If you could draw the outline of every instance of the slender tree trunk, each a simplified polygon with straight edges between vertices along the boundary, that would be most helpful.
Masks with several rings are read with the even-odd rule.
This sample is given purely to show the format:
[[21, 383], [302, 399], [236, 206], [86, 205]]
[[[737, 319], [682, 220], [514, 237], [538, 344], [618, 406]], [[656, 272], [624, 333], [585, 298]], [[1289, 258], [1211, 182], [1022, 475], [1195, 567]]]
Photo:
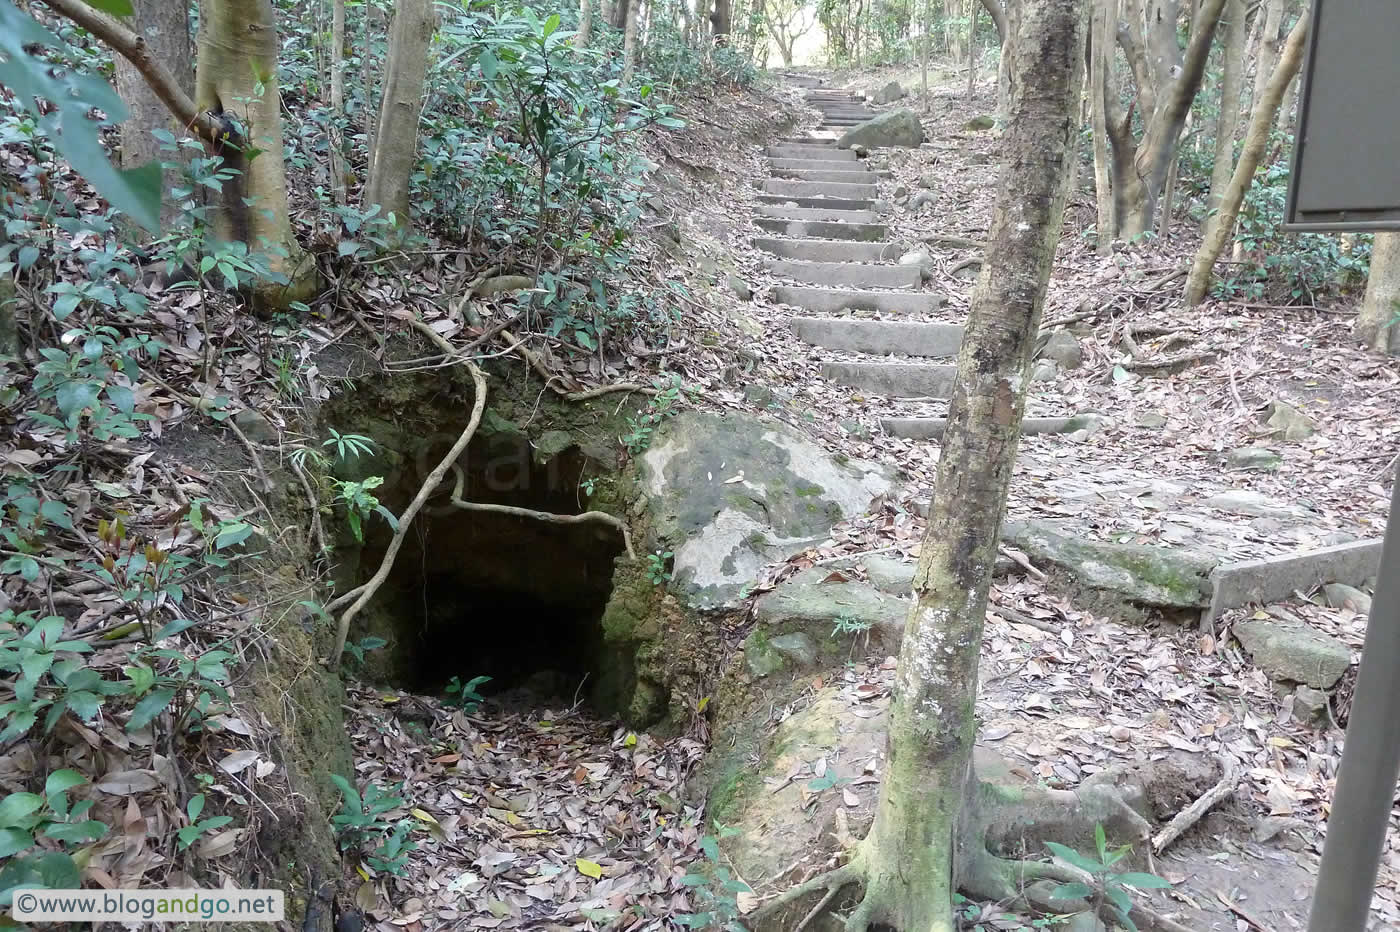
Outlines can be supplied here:
[[[196, 104], [200, 110], [233, 115], [248, 133], [243, 145], [223, 145], [224, 161], [242, 174], [224, 187], [222, 210], [218, 212], [217, 232], [225, 238], [245, 242], [251, 251], [264, 254], [271, 269], [289, 280], [286, 284], [259, 282], [254, 289], [255, 306], [266, 309], [285, 309], [290, 303], [307, 299], [316, 289], [316, 267], [294, 239], [289, 218], [281, 109], [277, 78], [278, 42], [271, 0], [205, 0], [202, 6], [196, 84]], [[248, 160], [243, 153], [251, 148], [259, 154]]]
[[1107, 137], [1106, 98], [1108, 87], [1106, 77], [1111, 55], [1114, 49], [1110, 24], [1116, 20], [1116, 0], [1094, 0], [1091, 32], [1089, 44], [1090, 66], [1090, 95], [1095, 187], [1097, 214], [1097, 253], [1107, 256], [1117, 235], [1112, 188], [1110, 184], [1110, 162]]
[[1225, 190], [1217, 213], [1212, 217], [1203, 242], [1196, 255], [1186, 284], [1185, 300], [1189, 307], [1199, 304], [1208, 288], [1214, 263], [1220, 255], [1233, 228], [1243, 199], [1268, 143], [1269, 129], [1278, 113], [1280, 102], [1301, 66], [1304, 43], [1308, 27], [1309, 14], [1305, 11], [1290, 32], [1273, 74], [1255, 106], [1240, 157], [1228, 186]]
[[1009, 0], [1005, 9], [1004, 24], [998, 70], [998, 96], [997, 111], [999, 119], [1004, 122], [1007, 118], [1018, 80], [1018, 76], [1014, 72], [1017, 53], [1016, 45], [1020, 19], [1020, 10], [1023, 0]]
[[1373, 350], [1400, 356], [1400, 324], [1396, 323], [1400, 308], [1400, 233], [1379, 232], [1375, 234], [1366, 293], [1355, 323], [1355, 335]]
[[977, 65], [976, 44], [976, 36], [977, 20], [979, 7], [977, 3], [971, 2], [968, 6], [968, 54], [967, 97], [970, 101], [974, 97]]
[[575, 38], [575, 44], [581, 48], [587, 47], [591, 39], [592, 18], [593, 8], [592, 0], [580, 0], [580, 23]]
[[369, 52], [371, 45], [372, 24], [375, 13], [374, 4], [366, 2], [362, 4], [362, 43], [361, 66], [363, 119], [363, 133], [365, 141], [366, 161], [366, 179], [373, 173], [373, 160], [376, 149], [375, 134], [376, 111], [373, 106], [373, 59]]
[[[599, 7], [599, 18], [602, 23], [611, 27], [615, 14], [615, 9], [614, 0], [600, 0]], [[686, 20], [688, 24], [690, 20], [688, 4], [683, 1], [682, 5], [686, 12]]]
[[955, 863], [961, 848], [982, 842], [965, 836], [975, 832], [972, 754], [982, 632], [999, 531], [1016, 456], [1030, 364], [1065, 205], [1067, 170], [1082, 85], [1086, 0], [1026, 0], [1021, 6], [1021, 41], [1015, 42], [1015, 90], [1004, 135], [997, 196], [981, 278], [975, 290], [962, 346], [921, 558], [914, 579], [915, 602], [907, 618], [889, 716], [888, 751], [875, 820], [851, 864], [865, 880], [865, 896], [848, 919], [847, 930], [862, 932], [879, 922], [906, 932], [952, 932]]
[[1207, 205], [1210, 210], [1218, 208], [1224, 190], [1229, 182], [1233, 169], [1235, 133], [1239, 118], [1240, 95], [1246, 27], [1246, 9], [1244, 0], [1228, 0], [1224, 15], [1226, 31], [1222, 50], [1223, 60], [1220, 88], [1221, 97], [1216, 127], [1214, 160]]
[[713, 35], [717, 44], [722, 44], [728, 41], [727, 37], [731, 33], [732, 23], [731, 4], [730, 0], [714, 0], [714, 6], [711, 18]]
[[622, 84], [625, 89], [630, 87], [635, 70], [638, 50], [637, 45], [638, 9], [641, 0], [630, 0], [626, 7], [626, 18], [624, 32], [624, 66], [622, 78]]
[[1251, 110], [1262, 94], [1274, 67], [1278, 52], [1279, 35], [1282, 23], [1284, 0], [1261, 0], [1261, 9], [1255, 16], [1261, 22], [1260, 37], [1255, 63], [1256, 68], [1251, 99]]
[[927, 104], [929, 91], [928, 76], [928, 69], [930, 50], [930, 36], [932, 0], [923, 0], [920, 6], [921, 14], [920, 72], [921, 88], [921, 99]]
[[411, 177], [416, 164], [419, 119], [423, 108], [424, 86], [435, 17], [432, 0], [397, 0], [385, 66], [385, 78], [376, 133], [376, 150], [364, 197], [365, 206], [380, 204], [384, 216], [392, 216], [397, 229], [407, 232], [410, 222], [410, 195]]
[[[153, 131], [166, 129], [179, 137], [186, 133], [185, 128], [174, 119], [166, 103], [159, 97], [138, 68], [125, 57], [118, 55], [114, 57], [116, 88], [131, 113], [121, 126], [120, 166], [127, 169], [155, 161], [180, 161], [176, 153], [163, 153]], [[164, 66], [184, 94], [193, 98], [195, 83], [187, 4], [182, 0], [133, 0], [134, 15], [126, 24], [141, 37], [153, 58]], [[169, 189], [180, 182], [177, 171], [167, 171], [163, 180], [162, 221], [167, 224], [175, 217], [175, 204], [168, 199]]]
[[330, 70], [331, 113], [330, 158], [331, 187], [334, 200], [337, 205], [346, 203], [347, 169], [344, 156], [345, 142], [342, 129], [346, 119], [344, 61], [346, 32], [345, 0], [333, 0]]

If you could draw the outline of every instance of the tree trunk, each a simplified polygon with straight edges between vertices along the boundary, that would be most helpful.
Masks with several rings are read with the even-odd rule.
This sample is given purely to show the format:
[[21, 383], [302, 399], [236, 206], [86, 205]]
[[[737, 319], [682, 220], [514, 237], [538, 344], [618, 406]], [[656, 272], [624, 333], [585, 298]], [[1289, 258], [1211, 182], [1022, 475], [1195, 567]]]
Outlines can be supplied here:
[[1228, 0], [1224, 15], [1226, 32], [1222, 50], [1223, 62], [1220, 87], [1221, 97], [1216, 126], [1214, 160], [1207, 205], [1210, 210], [1217, 209], [1224, 191], [1231, 177], [1234, 159], [1234, 144], [1239, 115], [1240, 95], [1246, 27], [1246, 9], [1244, 0]]
[[965, 3], [961, 0], [944, 0], [944, 31], [945, 43], [949, 56], [954, 63], [962, 63], [966, 53], [965, 39], [967, 26], [963, 20], [966, 14]]
[[[161, 152], [160, 143], [152, 133], [157, 130], [167, 130], [179, 137], [186, 134], [184, 126], [174, 119], [169, 108], [134, 64], [122, 55], [114, 57], [116, 89], [129, 110], [129, 118], [121, 124], [120, 166], [126, 170], [154, 161], [180, 161], [181, 155]], [[184, 0], [133, 0], [134, 16], [125, 23], [141, 37], [153, 58], [164, 66], [184, 94], [192, 98], [194, 94], [193, 50], [191, 46], [187, 6]], [[162, 186], [162, 224], [168, 224], [176, 215], [175, 204], [168, 199], [168, 190], [181, 182], [177, 171], [165, 171]]]
[[1255, 59], [1256, 70], [1251, 100], [1251, 109], [1261, 96], [1275, 65], [1278, 52], [1279, 35], [1282, 22], [1284, 0], [1260, 0], [1262, 8], [1255, 16], [1262, 22], [1257, 55]]
[[997, 114], [1000, 121], [1004, 122], [1007, 118], [1018, 80], [1014, 73], [1017, 36], [1019, 28], [1021, 0], [1015, 0], [1006, 6], [998, 70], [998, 91]]
[[[202, 111], [232, 115], [248, 134], [242, 145], [228, 144], [221, 146], [225, 164], [240, 171], [240, 176], [223, 186], [223, 208], [217, 215], [216, 232], [223, 238], [245, 242], [253, 253], [263, 252], [272, 271], [287, 279], [287, 283], [258, 282], [254, 287], [254, 304], [261, 309], [285, 309], [293, 302], [306, 300], [316, 289], [316, 267], [294, 238], [289, 218], [280, 97], [277, 80], [278, 42], [271, 0], [205, 0], [201, 10], [195, 104]], [[253, 159], [244, 154], [251, 149], [257, 153]]]
[[580, 21], [578, 30], [575, 37], [575, 44], [581, 48], [587, 47], [591, 39], [592, 15], [593, 9], [592, 0], [580, 0]]
[[625, 29], [629, 10], [636, 2], [640, 2], [640, 0], [615, 0], [612, 4], [612, 16], [610, 24], [614, 28], [620, 31]]
[[331, 119], [329, 168], [331, 175], [331, 187], [334, 201], [338, 205], [346, 204], [347, 170], [344, 157], [345, 145], [342, 129], [346, 117], [345, 106], [344, 54], [345, 50], [345, 0], [333, 0], [331, 55], [330, 62]]
[[1290, 32], [1274, 72], [1254, 108], [1239, 161], [1224, 193], [1217, 213], [1212, 217], [1203, 242], [1196, 255], [1186, 284], [1185, 299], [1188, 306], [1195, 306], [1202, 300], [1209, 284], [1213, 266], [1222, 251], [1236, 221], [1241, 204], [1268, 143], [1269, 130], [1275, 119], [1286, 88], [1290, 86], [1301, 65], [1304, 43], [1308, 27], [1309, 14], [1305, 10]]
[[968, 52], [967, 99], [972, 100], [975, 93], [976, 71], [977, 58], [976, 53], [976, 33], [978, 12], [979, 6], [975, 3], [970, 3], [968, 7], [969, 24], [967, 32], [968, 36]]
[[930, 50], [930, 36], [932, 0], [923, 0], [920, 6], [921, 14], [920, 73], [921, 87], [921, 99], [927, 107], [929, 90], [928, 77], [928, 69]]
[[1356, 336], [1372, 349], [1394, 355], [1400, 355], [1400, 326], [1395, 323], [1400, 310], [1400, 233], [1378, 231], [1374, 238], [1369, 277], [1363, 303], [1359, 309], [1354, 331]]
[[[637, 42], [638, 10], [641, 0], [630, 0], [626, 5], [626, 18], [624, 32], [624, 66], [621, 83], [624, 89], [630, 88], [636, 65], [637, 55]], [[623, 0], [619, 0], [620, 7]]]
[[711, 16], [711, 20], [713, 35], [717, 44], [722, 44], [728, 41], [726, 37], [730, 34], [732, 26], [731, 0], [714, 0], [714, 7]]
[[410, 197], [411, 177], [415, 168], [419, 120], [423, 105], [424, 85], [435, 18], [432, 0], [397, 0], [384, 72], [385, 77], [376, 135], [376, 149], [363, 200], [365, 206], [377, 204], [382, 208], [382, 216], [392, 216], [397, 230], [408, 231], [410, 220]]
[[1015, 91], [1004, 136], [997, 196], [981, 277], [972, 298], [919, 566], [914, 577], [915, 602], [907, 619], [890, 710], [887, 760], [874, 824], [852, 863], [865, 880], [865, 898], [852, 914], [846, 929], [860, 932], [879, 922], [905, 932], [953, 930], [954, 865], [960, 849], [982, 840], [966, 838], [972, 828], [974, 713], [983, 625], [998, 538], [1017, 449], [1032, 356], [1066, 198], [1067, 170], [1082, 85], [1086, 0], [1024, 0], [1015, 52]]
[[[600, 0], [598, 12], [600, 21], [605, 25], [612, 26], [615, 14], [615, 5], [614, 0]], [[686, 19], [689, 21], [689, 16], [688, 14], [689, 6], [683, 3], [683, 5], [687, 11]]]
[[1088, 45], [1090, 60], [1090, 96], [1095, 188], [1097, 213], [1097, 251], [1099, 255], [1107, 255], [1117, 234], [1112, 187], [1110, 183], [1110, 162], [1107, 136], [1106, 97], [1108, 87], [1107, 72], [1114, 48], [1110, 24], [1116, 20], [1117, 7], [1116, 0], [1094, 0], [1090, 37]]

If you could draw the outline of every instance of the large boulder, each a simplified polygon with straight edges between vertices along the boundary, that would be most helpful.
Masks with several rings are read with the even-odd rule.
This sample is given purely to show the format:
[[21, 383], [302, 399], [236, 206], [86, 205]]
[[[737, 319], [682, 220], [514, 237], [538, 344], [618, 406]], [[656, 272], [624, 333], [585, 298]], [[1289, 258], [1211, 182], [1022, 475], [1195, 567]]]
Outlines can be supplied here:
[[1249, 654], [1254, 664], [1275, 680], [1298, 682], [1317, 689], [1327, 689], [1336, 684], [1351, 663], [1351, 653], [1346, 644], [1330, 636], [1298, 624], [1287, 624], [1265, 619], [1250, 619], [1233, 625], [1234, 635]]
[[924, 142], [924, 131], [918, 116], [910, 109], [902, 108], [883, 113], [848, 130], [837, 142], [839, 148], [847, 149], [859, 146], [870, 148], [887, 147], [899, 147], [916, 148]]
[[1072, 575], [1081, 585], [1107, 591], [1135, 604], [1171, 608], [1203, 608], [1208, 606], [1212, 589], [1209, 579], [1217, 561], [1200, 554], [1148, 545], [1111, 543], [1067, 534], [1048, 521], [1007, 522], [1003, 537], [1026, 552], [1036, 562], [1050, 564]]
[[893, 489], [893, 471], [879, 465], [836, 457], [800, 433], [779, 422], [738, 413], [721, 414], [695, 411], [681, 413], [658, 429], [647, 452], [641, 458], [641, 482], [654, 535], [675, 555], [672, 588], [693, 609], [734, 607], [765, 565], [784, 559], [825, 539], [834, 523], [865, 512], [874, 498]]

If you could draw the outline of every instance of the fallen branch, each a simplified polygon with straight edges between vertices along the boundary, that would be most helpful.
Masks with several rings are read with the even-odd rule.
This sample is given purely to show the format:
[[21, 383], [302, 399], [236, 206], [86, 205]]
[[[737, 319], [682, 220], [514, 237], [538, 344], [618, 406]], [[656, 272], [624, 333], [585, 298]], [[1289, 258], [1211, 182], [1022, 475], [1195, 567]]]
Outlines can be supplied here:
[[1160, 854], [1171, 844], [1196, 823], [1214, 806], [1234, 793], [1240, 778], [1231, 759], [1223, 755], [1220, 759], [1223, 772], [1221, 779], [1194, 802], [1175, 816], [1164, 828], [1153, 837], [1152, 844], [1155, 853]]
[[1130, 322], [1125, 322], [1123, 329], [1121, 340], [1124, 348], [1135, 361], [1140, 359], [1142, 355], [1142, 351], [1135, 338], [1135, 334], [1133, 326]]
[[963, 269], [983, 265], [983, 259], [975, 257], [971, 257], [961, 260], [950, 268], [947, 273], [950, 276], [954, 276]]
[[981, 249], [986, 247], [986, 243], [961, 236], [941, 234], [932, 234], [919, 237], [919, 241], [931, 245], [938, 245], [959, 248], [977, 248]]
[[625, 523], [616, 517], [605, 512], [591, 511], [578, 514], [559, 514], [500, 504], [467, 502], [462, 499], [466, 478], [460, 467], [454, 463], [451, 468], [455, 476], [455, 482], [449, 506], [454, 509], [501, 514], [557, 524], [601, 523], [612, 527], [621, 533], [628, 558], [635, 561], [636, 556], [628, 529]]
[[1123, 363], [1125, 369], [1143, 374], [1156, 375], [1168, 375], [1178, 373], [1196, 365], [1213, 361], [1218, 357], [1215, 353], [1207, 351], [1197, 351], [1156, 360], [1136, 360]]
[[474, 383], [475, 397], [471, 417], [467, 426], [439, 464], [428, 476], [413, 499], [398, 519], [398, 525], [377, 571], [368, 582], [331, 603], [330, 611], [353, 595], [358, 596], [339, 620], [335, 646], [326, 663], [333, 667], [337, 665], [344, 649], [351, 621], [369, 601], [388, 577], [412, 521], [466, 448], [480, 423], [486, 401], [486, 385], [484, 373], [473, 363], [467, 362], [468, 370]]

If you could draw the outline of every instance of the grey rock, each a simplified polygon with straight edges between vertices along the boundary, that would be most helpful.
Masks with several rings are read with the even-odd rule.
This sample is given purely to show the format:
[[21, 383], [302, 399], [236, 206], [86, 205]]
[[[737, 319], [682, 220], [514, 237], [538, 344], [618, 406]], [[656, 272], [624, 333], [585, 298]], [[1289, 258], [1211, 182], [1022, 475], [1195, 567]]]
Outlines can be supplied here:
[[982, 131], [990, 129], [995, 126], [995, 120], [993, 116], [984, 114], [973, 117], [964, 124], [964, 129], [968, 131]]
[[[842, 663], [857, 649], [897, 653], [909, 604], [902, 599], [880, 592], [867, 584], [855, 582], [826, 583], [794, 580], [761, 597], [755, 605], [756, 628], [745, 641], [746, 662], [764, 667], [771, 666], [771, 662], [760, 659], [765, 653], [778, 653], [784, 659], [777, 669], [794, 666], [803, 670]], [[779, 649], [776, 640], [797, 633], [803, 634], [812, 649], [808, 654], [798, 653], [790, 640], [787, 648]], [[838, 631], [838, 618], [845, 629]]]
[[1165, 427], [1167, 423], [1167, 418], [1159, 413], [1153, 412], [1148, 412], [1141, 415], [1137, 418], [1137, 426], [1149, 429], [1160, 429]]
[[771, 638], [768, 643], [777, 652], [800, 669], [811, 669], [817, 665], [819, 655], [817, 646], [806, 632], [793, 632]]
[[1114, 593], [1128, 601], [1142, 605], [1185, 608], [1204, 608], [1209, 602], [1210, 586], [1209, 577], [1216, 564], [1214, 560], [1199, 554], [1148, 545], [1113, 543], [1076, 537], [1048, 521], [1007, 522], [1004, 537], [1029, 555], [1034, 562], [1051, 564], [1074, 575], [1082, 585]]
[[753, 293], [750, 285], [737, 275], [731, 274], [726, 278], [726, 284], [730, 289], [737, 296], [743, 301], [752, 301]]
[[874, 213], [880, 216], [888, 216], [894, 212], [893, 204], [887, 200], [877, 199], [872, 202], [871, 208]]
[[686, 411], [665, 422], [655, 433], [649, 449], [640, 457], [640, 484], [656, 535], [675, 553], [672, 589], [696, 608], [732, 607], [766, 564], [784, 559], [825, 538], [836, 522], [864, 512], [872, 499], [893, 489], [893, 474], [887, 467], [856, 460], [838, 459], [791, 427], [768, 419], [745, 414]]
[[1275, 680], [1297, 682], [1319, 689], [1327, 689], [1335, 685], [1350, 664], [1351, 650], [1340, 640], [1300, 625], [1261, 619], [1249, 619], [1233, 625], [1234, 634], [1251, 657], [1254, 664]]
[[939, 181], [936, 175], [930, 173], [919, 176], [917, 183], [919, 187], [927, 189], [932, 189], [939, 186]]
[[912, 110], [901, 108], [883, 113], [848, 130], [837, 143], [838, 148], [852, 148], [856, 146], [877, 147], [896, 146], [910, 148], [918, 147], [924, 140], [924, 131], [918, 116]]
[[1298, 509], [1251, 490], [1230, 490], [1207, 498], [1204, 502], [1206, 506], [1224, 511], [1263, 517], [1282, 518], [1292, 517], [1298, 514]]
[[1281, 455], [1264, 447], [1249, 446], [1232, 450], [1227, 456], [1227, 461], [1230, 466], [1239, 469], [1266, 471], [1273, 471], [1278, 469], [1282, 462]]
[[837, 422], [842, 430], [849, 436], [859, 439], [868, 439], [872, 436], [871, 431], [858, 421], [850, 418], [844, 418]]
[[909, 192], [907, 186], [901, 184], [896, 186], [893, 192], [893, 196], [897, 199], [903, 198], [907, 196]]
[[269, 419], [260, 412], [252, 408], [245, 408], [234, 415], [234, 422], [250, 441], [257, 443], [269, 444], [274, 443], [278, 440], [278, 431]]
[[1296, 688], [1293, 694], [1293, 708], [1294, 718], [1305, 723], [1315, 723], [1327, 721], [1329, 707], [1329, 697], [1325, 691], [1304, 685]]
[[536, 440], [532, 444], [532, 457], [537, 464], [545, 465], [565, 451], [576, 446], [577, 442], [576, 438], [566, 430], [551, 430], [545, 432]]
[[507, 292], [533, 288], [534, 284], [533, 279], [526, 276], [516, 275], [500, 275], [485, 279], [475, 290], [476, 296], [491, 297]]
[[1084, 434], [1079, 439], [1086, 439], [1104, 430], [1111, 429], [1116, 426], [1116, 421], [1109, 416], [1096, 412], [1083, 412], [1069, 418], [1060, 432], [1068, 434]]
[[1065, 932], [1106, 932], [1106, 925], [1090, 912], [1079, 912], [1072, 916], [1065, 927]]
[[876, 554], [867, 557], [863, 560], [870, 583], [882, 592], [895, 595], [906, 595], [910, 593], [916, 565], [911, 562], [907, 563], [897, 558]]
[[1315, 433], [1316, 426], [1312, 420], [1291, 404], [1276, 399], [1269, 406], [1266, 424], [1288, 441], [1304, 439]]
[[936, 200], [931, 193], [924, 191], [914, 193], [907, 204], [910, 210], [916, 212], [921, 208], [925, 206], [934, 204]]
[[934, 271], [932, 258], [926, 250], [916, 249], [902, 255], [899, 260], [899, 265], [919, 267], [921, 277], [925, 282], [931, 279]]
[[1328, 583], [1323, 588], [1323, 593], [1328, 605], [1334, 608], [1348, 608], [1360, 614], [1369, 614], [1371, 610], [1372, 597], [1356, 587], [1341, 583]]
[[878, 89], [872, 94], [872, 99], [875, 104], [885, 104], [892, 103], [906, 96], [906, 90], [896, 81], [892, 81]]
[[1083, 361], [1083, 350], [1077, 338], [1067, 330], [1061, 329], [1053, 332], [1048, 339], [1044, 347], [1039, 354], [1041, 358], [1055, 360], [1063, 370], [1071, 370], [1079, 368]]
[[1050, 382], [1055, 381], [1059, 373], [1058, 364], [1053, 360], [1043, 359], [1036, 362], [1032, 375], [1033, 381], [1042, 382]]

